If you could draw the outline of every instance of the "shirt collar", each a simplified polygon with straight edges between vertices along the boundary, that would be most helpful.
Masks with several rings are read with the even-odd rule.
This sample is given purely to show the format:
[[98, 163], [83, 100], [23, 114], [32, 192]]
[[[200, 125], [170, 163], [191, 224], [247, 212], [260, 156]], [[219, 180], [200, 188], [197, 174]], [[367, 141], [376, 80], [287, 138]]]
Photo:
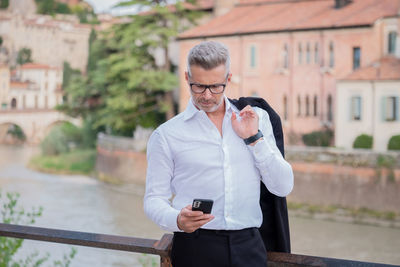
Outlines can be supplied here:
[[[192, 117], [200, 112], [205, 112], [201, 110], [198, 110], [194, 104], [193, 103], [192, 97], [191, 97], [187, 106], [184, 112], [184, 121], [186, 121], [192, 118]], [[227, 112], [230, 116], [232, 112], [232, 107], [230, 102], [226, 96], [224, 94], [225, 108], [226, 108], [225, 115]]]

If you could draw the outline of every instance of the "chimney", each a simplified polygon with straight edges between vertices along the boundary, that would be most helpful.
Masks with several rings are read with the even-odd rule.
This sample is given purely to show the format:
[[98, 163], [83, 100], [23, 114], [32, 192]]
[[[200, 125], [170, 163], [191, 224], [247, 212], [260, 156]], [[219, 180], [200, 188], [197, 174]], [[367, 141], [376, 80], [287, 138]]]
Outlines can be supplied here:
[[351, 2], [353, 1], [349, 0], [335, 0], [335, 8], [338, 9], [339, 9], [345, 6]]

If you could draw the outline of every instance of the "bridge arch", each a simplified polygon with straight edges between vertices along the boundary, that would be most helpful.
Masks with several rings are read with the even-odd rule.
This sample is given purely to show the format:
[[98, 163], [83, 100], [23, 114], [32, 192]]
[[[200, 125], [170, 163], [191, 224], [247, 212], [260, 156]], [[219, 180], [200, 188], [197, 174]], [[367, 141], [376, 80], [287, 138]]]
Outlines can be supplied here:
[[16, 108], [18, 109], [4, 110], [0, 110], [0, 125], [5, 124], [13, 124], [17, 125], [22, 129], [26, 136], [26, 141], [31, 144], [38, 144], [44, 139], [46, 135], [54, 125], [57, 125], [58, 123], [67, 121], [77, 126], [81, 125], [81, 120], [79, 119], [73, 118], [55, 110], [25, 110]]
[[21, 126], [13, 122], [2, 122], [4, 123], [0, 123], [0, 143], [3, 144], [21, 144], [25, 142], [27, 138], [27, 134], [25, 129]]

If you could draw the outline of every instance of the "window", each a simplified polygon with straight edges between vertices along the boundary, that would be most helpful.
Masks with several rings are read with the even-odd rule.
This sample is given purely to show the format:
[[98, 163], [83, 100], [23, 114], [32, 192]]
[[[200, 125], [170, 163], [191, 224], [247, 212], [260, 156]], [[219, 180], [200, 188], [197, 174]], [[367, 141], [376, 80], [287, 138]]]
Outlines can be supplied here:
[[399, 119], [398, 116], [398, 109], [399, 101], [398, 103], [399, 97], [391, 96], [387, 96], [389, 97], [383, 97], [383, 101], [382, 105], [383, 121], [395, 121]]
[[310, 114], [310, 109], [309, 96], [307, 95], [305, 100], [306, 106], [306, 114], [304, 115], [309, 116]]
[[307, 64], [309, 64], [311, 60], [311, 56], [310, 45], [311, 44], [307, 43], [306, 50], [306, 60]]
[[313, 109], [313, 115], [316, 116], [318, 115], [318, 106], [317, 97], [315, 94], [314, 98]]
[[288, 45], [286, 44], [284, 45], [283, 54], [283, 68], [287, 69], [288, 67], [289, 62], [288, 51]]
[[297, 112], [297, 116], [301, 116], [301, 99], [299, 95], [297, 98], [297, 108], [298, 108]]
[[395, 54], [396, 50], [396, 45], [397, 33], [395, 31], [391, 31], [389, 34], [388, 39], [388, 53], [391, 54]]
[[327, 118], [330, 123], [333, 119], [333, 114], [332, 101], [332, 97], [330, 94], [327, 99]]
[[26, 95], [23, 95], [23, 100], [22, 98], [23, 102], [22, 106], [25, 110], [26, 106]]
[[361, 51], [360, 47], [353, 47], [353, 70], [355, 70], [359, 68], [360, 68], [361, 55]]
[[335, 64], [334, 57], [334, 46], [333, 42], [330, 42], [329, 47], [329, 67], [332, 68], [333, 68]]
[[302, 62], [302, 47], [300, 42], [298, 45], [298, 63], [301, 64]]
[[287, 120], [288, 118], [288, 109], [287, 100], [287, 96], [285, 95], [283, 99], [283, 103], [284, 111], [283, 110], [284, 116], [284, 120]]
[[251, 68], [255, 68], [256, 66], [256, 47], [253, 45], [251, 45], [250, 50], [250, 66]]
[[315, 44], [314, 59], [314, 63], [318, 64], [319, 62], [319, 48], [318, 43]]
[[357, 121], [361, 120], [362, 108], [362, 101], [361, 96], [354, 96], [352, 97], [351, 98], [351, 120], [355, 120]]
[[11, 108], [14, 109], [17, 107], [17, 101], [14, 97], [11, 101]]

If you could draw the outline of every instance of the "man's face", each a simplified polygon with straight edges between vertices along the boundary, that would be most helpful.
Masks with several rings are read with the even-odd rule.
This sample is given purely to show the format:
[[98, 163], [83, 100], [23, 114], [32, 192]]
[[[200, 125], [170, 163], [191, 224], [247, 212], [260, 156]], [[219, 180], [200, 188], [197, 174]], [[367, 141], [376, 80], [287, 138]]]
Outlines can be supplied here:
[[[217, 85], [226, 84], [230, 81], [231, 75], [226, 76], [226, 70], [225, 65], [220, 65], [210, 70], [206, 70], [199, 66], [193, 65], [195, 66], [191, 66], [191, 76], [189, 77], [187, 72], [185, 73], [185, 77], [189, 84], [192, 83], [202, 85]], [[208, 113], [217, 111], [221, 106], [224, 100], [224, 93], [213, 94], [208, 87], [203, 93], [197, 93], [190, 90], [192, 98], [194, 103], [197, 108], [204, 111]]]

